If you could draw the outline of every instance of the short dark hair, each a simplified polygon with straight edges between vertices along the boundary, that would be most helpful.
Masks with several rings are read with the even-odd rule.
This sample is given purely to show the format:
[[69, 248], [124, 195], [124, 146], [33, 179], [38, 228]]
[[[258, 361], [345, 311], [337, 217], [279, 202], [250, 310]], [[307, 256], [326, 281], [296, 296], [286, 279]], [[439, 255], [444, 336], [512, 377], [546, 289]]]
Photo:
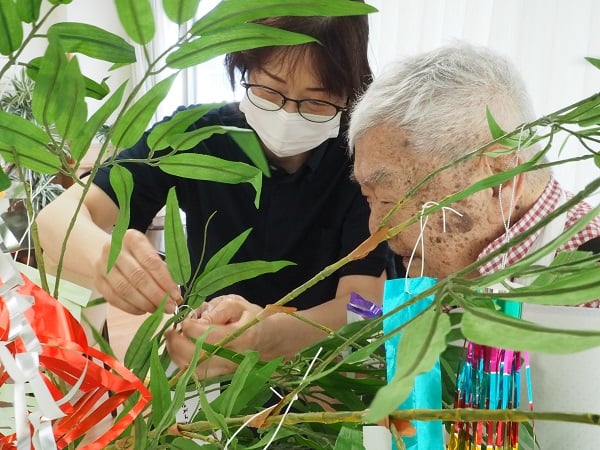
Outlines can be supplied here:
[[328, 17], [277, 17], [264, 19], [256, 22], [261, 24], [308, 35], [317, 39], [320, 43], [311, 43], [293, 46], [271, 46], [236, 52], [226, 55], [225, 64], [232, 87], [236, 84], [235, 75], [236, 69], [241, 73], [261, 67], [269, 59], [278, 53], [282, 61], [298, 61], [301, 54], [309, 52], [315, 64], [314, 70], [326, 90], [333, 95], [348, 96], [351, 102], [362, 92], [372, 80], [372, 73], [368, 59], [368, 38], [369, 32], [368, 19], [366, 15], [358, 16]]

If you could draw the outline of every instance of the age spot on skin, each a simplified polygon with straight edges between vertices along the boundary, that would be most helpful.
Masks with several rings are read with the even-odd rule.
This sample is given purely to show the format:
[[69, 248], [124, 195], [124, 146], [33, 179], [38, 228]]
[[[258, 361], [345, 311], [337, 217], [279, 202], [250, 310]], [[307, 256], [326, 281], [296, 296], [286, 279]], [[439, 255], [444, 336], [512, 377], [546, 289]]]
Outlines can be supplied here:
[[[474, 228], [474, 222], [470, 216], [463, 213], [462, 216], [460, 216], [453, 214], [445, 214], [445, 228], [446, 232], [453, 233], [466, 233], [470, 231]], [[439, 226], [443, 229], [444, 225], [442, 216], [440, 214], [439, 221]]]

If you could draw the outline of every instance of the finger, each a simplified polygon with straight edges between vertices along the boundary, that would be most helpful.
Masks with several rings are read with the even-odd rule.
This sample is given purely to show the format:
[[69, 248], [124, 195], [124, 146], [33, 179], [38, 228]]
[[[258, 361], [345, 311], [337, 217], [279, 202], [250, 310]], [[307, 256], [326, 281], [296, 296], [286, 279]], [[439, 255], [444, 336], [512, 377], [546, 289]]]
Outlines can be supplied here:
[[226, 295], [224, 296], [218, 297], [204, 304], [204, 308], [200, 311], [200, 318], [204, 319], [213, 324], [226, 324], [239, 321], [243, 315], [252, 305], [242, 297], [237, 295]]

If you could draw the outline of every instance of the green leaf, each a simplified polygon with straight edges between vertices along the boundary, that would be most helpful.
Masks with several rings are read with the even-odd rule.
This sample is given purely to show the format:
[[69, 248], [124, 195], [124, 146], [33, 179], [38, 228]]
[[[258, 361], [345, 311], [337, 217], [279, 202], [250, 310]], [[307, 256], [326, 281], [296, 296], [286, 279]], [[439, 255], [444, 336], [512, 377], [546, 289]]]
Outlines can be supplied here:
[[180, 25], [194, 18], [199, 4], [200, 0], [163, 0], [163, 8], [166, 15], [170, 20]]
[[584, 114], [589, 114], [590, 111], [594, 111], [598, 107], [600, 106], [600, 94], [589, 98], [585, 101], [569, 111], [557, 117], [557, 121], [564, 123], [577, 123]]
[[335, 443], [334, 450], [364, 450], [362, 430], [355, 428], [351, 428], [347, 426], [342, 426]]
[[6, 173], [2, 170], [0, 170], [0, 192], [4, 191], [10, 187], [12, 182], [11, 181], [11, 180]]
[[115, 0], [118, 16], [126, 32], [135, 43], [142, 44], [146, 44], [151, 41], [155, 33], [155, 22], [150, 0]]
[[228, 426], [224, 416], [216, 411], [212, 407], [208, 401], [206, 394], [203, 389], [198, 391], [199, 399], [202, 411], [206, 416], [207, 420], [212, 424], [216, 425], [220, 431], [224, 433], [229, 438], [230, 434]]
[[597, 167], [600, 168], [600, 154], [598, 153], [597, 152], [594, 156], [594, 162]]
[[79, 53], [84, 54], [92, 58], [115, 63], [131, 63], [136, 62], [135, 49], [121, 37], [117, 35], [90, 24], [71, 22], [61, 22], [51, 26], [48, 31], [48, 35], [58, 38], [64, 50], [70, 53]]
[[488, 124], [489, 129], [491, 133], [493, 140], [495, 140], [505, 135], [506, 133], [498, 124], [493, 117], [490, 110], [488, 106], [486, 104], [486, 116]]
[[61, 99], [61, 95], [62, 82], [67, 64], [67, 60], [64, 52], [59, 43], [54, 40], [50, 40], [46, 51], [41, 60], [39, 71], [35, 80], [35, 85], [32, 100], [32, 113], [37, 122], [46, 125], [54, 124], [62, 116], [70, 114], [70, 112], [62, 110]]
[[41, 5], [41, 0], [16, 0], [16, 5], [19, 17], [22, 21], [27, 23], [31, 23], [39, 18], [40, 9]]
[[37, 151], [46, 150], [50, 139], [44, 131], [30, 121], [19, 116], [2, 111], [0, 111], [0, 145], [8, 147], [15, 147], [18, 151], [30, 149]]
[[258, 207], [262, 185], [262, 173], [256, 168], [244, 163], [224, 160], [210, 155], [184, 153], [169, 156], [160, 160], [158, 165], [163, 171], [172, 175], [198, 180], [212, 181], [233, 184], [238, 184], [244, 182], [249, 182], [256, 190], [255, 205]]
[[173, 280], [180, 285], [186, 284], [190, 278], [191, 274], [191, 268], [190, 257], [187, 245], [187, 241], [180, 214], [178, 200], [176, 195], [175, 188], [171, 188], [167, 196], [165, 222], [164, 226], [165, 248], [166, 263]]
[[221, 412], [226, 417], [231, 417], [237, 397], [241, 394], [247, 383], [247, 379], [251, 375], [259, 360], [258, 352], [254, 351], [249, 351], [246, 355], [243, 360], [234, 373], [230, 385], [220, 396], [224, 396], [222, 405], [225, 407]]
[[171, 402], [171, 398], [169, 385], [165, 370], [160, 361], [158, 350], [158, 346], [156, 340], [152, 340], [152, 347], [150, 357], [150, 389], [152, 393], [151, 406], [152, 424], [158, 424], [165, 413], [168, 409], [168, 407]]
[[207, 104], [199, 105], [177, 112], [168, 120], [155, 125], [150, 132], [147, 139], [147, 144], [151, 150], [161, 150], [169, 146], [171, 136], [184, 133], [191, 125], [202, 117], [209, 111], [223, 105], [223, 103], [217, 104]]
[[88, 151], [93, 140], [101, 126], [106, 123], [110, 116], [117, 108], [120, 105], [127, 82], [124, 82], [107, 101], [105, 101], [83, 126], [79, 134], [74, 137], [70, 149], [71, 155], [76, 161], [80, 161]]
[[431, 369], [438, 360], [440, 355], [446, 348], [446, 337], [451, 329], [450, 320], [446, 314], [442, 314], [432, 309], [428, 309], [405, 326], [402, 333], [397, 351], [396, 371], [390, 383], [378, 391], [367, 413], [365, 420], [370, 422], [379, 420], [395, 410], [407, 397], [411, 391], [416, 376]]
[[218, 30], [226, 30], [240, 24], [262, 18], [282, 16], [345, 16], [366, 14], [376, 12], [377, 9], [369, 5], [354, 1], [342, 0], [288, 0], [284, 2], [280, 0], [229, 0], [220, 3], [211, 11], [194, 24], [190, 31], [194, 35], [201, 35]]
[[67, 4], [69, 4], [73, 1], [71, 0], [49, 0], [50, 3], [54, 5]]
[[231, 259], [243, 244], [252, 230], [253, 229], [249, 228], [233, 239], [216, 252], [207, 263], [205, 267], [205, 272], [209, 272], [215, 269], [215, 268], [223, 266], [229, 263]]
[[128, 148], [135, 144], [140, 138], [147, 127], [157, 107], [167, 95], [174, 80], [177, 74], [174, 74], [156, 84], [131, 107], [123, 115], [114, 125], [113, 132], [111, 140], [116, 148]]
[[253, 130], [231, 127], [223, 127], [226, 128], [229, 134], [240, 147], [256, 167], [260, 169], [262, 173], [269, 177], [270, 175], [270, 168], [264, 152], [256, 134]]
[[258, 260], [239, 263], [235, 263], [219, 267], [207, 273], [206, 272], [196, 280], [192, 289], [192, 296], [198, 295], [204, 297], [206, 297], [224, 288], [243, 280], [254, 278], [263, 274], [276, 272], [283, 268], [295, 264], [288, 261], [276, 261], [272, 262]]
[[77, 58], [73, 58], [66, 64], [60, 84], [60, 95], [59, 100], [62, 113], [57, 116], [56, 121], [56, 128], [62, 137], [69, 139], [77, 137], [87, 120], [87, 104], [85, 101], [85, 86], [82, 74], [81, 74]]
[[215, 134], [224, 134], [227, 132], [224, 126], [218, 125], [209, 125], [211, 126], [206, 126], [183, 133], [170, 136], [168, 139], [169, 146], [178, 151], [188, 150], [195, 147], [199, 143]]
[[503, 348], [509, 348], [517, 351], [528, 350], [542, 353], [561, 354], [573, 353], [591, 348], [600, 345], [600, 331], [564, 330], [545, 327], [529, 322], [507, 316], [500, 312], [479, 308], [470, 308], [463, 313], [462, 329], [466, 338], [480, 344]]
[[134, 449], [148, 449], [147, 444], [148, 428], [143, 416], [144, 415], [140, 415], [135, 418], [134, 425]]
[[17, 6], [13, 0], [0, 0], [0, 54], [9, 55], [13, 52], [19, 49], [23, 39], [23, 31], [17, 8]]
[[170, 447], [174, 450], [219, 450], [219, 447], [213, 444], [204, 444], [200, 445], [189, 439], [181, 437], [177, 437], [172, 443], [171, 441]]
[[585, 59], [589, 62], [595, 67], [599, 69], [600, 69], [600, 59], [596, 58], [589, 57], [585, 57]]
[[315, 39], [304, 35], [257, 24], [248, 23], [231, 27], [226, 30], [204, 35], [199, 38], [183, 44], [180, 48], [167, 56], [166, 60], [168, 66], [177, 69], [185, 69], [206, 62], [213, 58], [227, 53], [261, 47], [277, 45], [293, 45], [314, 42]]
[[111, 168], [109, 175], [110, 183], [117, 197], [119, 208], [119, 214], [112, 233], [111, 245], [107, 268], [107, 273], [112, 268], [121, 250], [123, 237], [129, 226], [130, 218], [130, 200], [133, 189], [133, 178], [130, 172], [126, 168], [116, 165]]
[[124, 359], [124, 364], [139, 378], [143, 380], [146, 376], [150, 364], [153, 341], [153, 337], [156, 331], [159, 327], [163, 318], [164, 310], [164, 302], [162, 302], [154, 313], [149, 315], [138, 329], [135, 334], [126, 352]]
[[30, 169], [36, 172], [46, 174], [55, 174], [59, 172], [62, 166], [59, 157], [47, 150], [41, 152], [38, 150], [27, 148], [18, 150], [13, 147], [3, 148], [0, 144], [0, 155], [6, 161], [10, 163], [15, 163], [21, 167]]

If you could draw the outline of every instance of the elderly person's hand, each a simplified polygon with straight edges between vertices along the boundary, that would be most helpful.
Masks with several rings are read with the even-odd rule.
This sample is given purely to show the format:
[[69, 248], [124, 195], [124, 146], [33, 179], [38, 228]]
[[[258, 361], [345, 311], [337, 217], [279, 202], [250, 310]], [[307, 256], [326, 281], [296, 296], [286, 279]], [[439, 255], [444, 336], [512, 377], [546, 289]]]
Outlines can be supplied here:
[[110, 251], [110, 240], [103, 246], [102, 255], [96, 265], [96, 276], [94, 282], [95, 287], [109, 303], [127, 312], [134, 314], [152, 313], [157, 309], [161, 302], [167, 300], [164, 312], [171, 313], [175, 311], [175, 307], [181, 298], [180, 288], [172, 279], [165, 263], [157, 253], [155, 248], [144, 234], [136, 230], [130, 229], [125, 233], [122, 243], [122, 248], [114, 265], [108, 273], [106, 269]]
[[[264, 310], [261, 307], [251, 303], [239, 295], [224, 295], [205, 303], [193, 314], [182, 322], [180, 330], [170, 330], [166, 333], [167, 339], [167, 349], [173, 361], [180, 367], [184, 367], [190, 363], [194, 353], [195, 345], [191, 338], [198, 339], [208, 331], [204, 342], [211, 344], [215, 344], [253, 319]], [[237, 365], [226, 359], [213, 356], [196, 367], [196, 374], [202, 379], [209, 378], [234, 372]], [[226, 347], [237, 352], [242, 352], [249, 349], [255, 350], [260, 348], [260, 322], [247, 330], [227, 345]]]

